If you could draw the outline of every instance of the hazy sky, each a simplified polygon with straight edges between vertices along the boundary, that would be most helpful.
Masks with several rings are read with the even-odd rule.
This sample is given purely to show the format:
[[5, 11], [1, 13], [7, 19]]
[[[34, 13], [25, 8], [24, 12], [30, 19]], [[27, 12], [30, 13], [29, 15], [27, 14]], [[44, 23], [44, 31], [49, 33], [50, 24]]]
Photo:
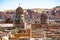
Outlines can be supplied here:
[[26, 9], [31, 8], [52, 8], [56, 6], [60, 6], [60, 0], [0, 0], [0, 10], [4, 10], [11, 9], [16, 9], [19, 5], [20, 2], [20, 6], [24, 9], [28, 8]]

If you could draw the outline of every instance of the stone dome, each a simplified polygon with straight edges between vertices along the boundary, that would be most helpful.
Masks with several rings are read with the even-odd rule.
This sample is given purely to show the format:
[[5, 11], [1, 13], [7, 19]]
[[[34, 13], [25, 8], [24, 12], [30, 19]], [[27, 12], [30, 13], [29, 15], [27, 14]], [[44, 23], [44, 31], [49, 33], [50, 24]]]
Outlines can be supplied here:
[[19, 14], [23, 14], [23, 9], [20, 7], [19, 6], [16, 10], [16, 13]]

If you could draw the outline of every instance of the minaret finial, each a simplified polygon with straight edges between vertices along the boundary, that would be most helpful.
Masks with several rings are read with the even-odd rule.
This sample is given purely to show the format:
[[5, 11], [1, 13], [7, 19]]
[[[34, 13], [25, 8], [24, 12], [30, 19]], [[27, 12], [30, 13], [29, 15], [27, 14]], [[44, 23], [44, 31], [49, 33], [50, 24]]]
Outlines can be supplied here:
[[19, 6], [20, 8], [20, 4], [19, 2]]

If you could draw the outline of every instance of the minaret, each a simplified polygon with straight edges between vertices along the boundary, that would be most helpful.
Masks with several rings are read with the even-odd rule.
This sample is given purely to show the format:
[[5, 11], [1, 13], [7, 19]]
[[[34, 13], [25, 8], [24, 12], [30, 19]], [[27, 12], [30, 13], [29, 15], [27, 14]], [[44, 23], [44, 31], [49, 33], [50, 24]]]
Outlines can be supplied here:
[[23, 14], [23, 10], [20, 6], [20, 2], [19, 5], [19, 6], [16, 10], [16, 16], [15, 23], [15, 27], [24, 28], [24, 24], [22, 18], [21, 14], [22, 15]]

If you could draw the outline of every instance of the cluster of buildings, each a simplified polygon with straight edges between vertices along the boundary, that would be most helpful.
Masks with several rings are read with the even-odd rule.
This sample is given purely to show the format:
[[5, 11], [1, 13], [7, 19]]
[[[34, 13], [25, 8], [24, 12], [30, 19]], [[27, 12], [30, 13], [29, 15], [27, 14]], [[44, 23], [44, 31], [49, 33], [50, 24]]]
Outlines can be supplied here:
[[[52, 19], [59, 19], [60, 17], [60, 7], [55, 7], [51, 9], [41, 9], [37, 8], [31, 9], [24, 9], [24, 14], [23, 14], [26, 20], [25, 21], [29, 20], [30, 19], [34, 19], [38, 18], [43, 11], [47, 14], [48, 14], [49, 18]], [[14, 10], [3, 10], [5, 11], [0, 11], [0, 19], [6, 19], [10, 18], [14, 20], [16, 15], [16, 11]]]
[[[5, 29], [7, 27], [8, 30], [10, 29], [10, 30], [13, 29], [12, 34], [14, 34], [15, 37], [18, 38], [22, 36], [22, 38], [25, 38], [26, 37], [27, 39], [26, 40], [30, 40], [31, 37], [31, 40], [35, 40], [36, 39], [36, 40], [60, 40], [59, 38], [60, 38], [60, 6], [54, 7], [53, 9], [39, 9], [39, 8], [35, 8], [35, 9], [24, 9], [24, 10], [21, 7], [18, 7], [16, 10], [4, 10], [4, 11], [0, 11], [0, 27], [1, 27], [2, 24], [2, 27], [4, 26], [4, 28], [2, 28], [2, 29]], [[12, 26], [13, 25], [14, 27], [11, 28], [11, 27], [8, 26], [8, 27], [7, 27], [8, 24], [12, 24], [10, 26]], [[12, 23], [11, 21], [13, 21]], [[34, 38], [36, 38], [34, 39]], [[37, 38], [39, 38], [37, 39]], [[0, 28], [1, 29], [1, 28]], [[15, 29], [16, 28], [16, 29]], [[59, 31], [58, 31], [59, 30]], [[12, 40], [13, 40], [13, 39]], [[16, 40], [16, 39], [15, 40]]]

